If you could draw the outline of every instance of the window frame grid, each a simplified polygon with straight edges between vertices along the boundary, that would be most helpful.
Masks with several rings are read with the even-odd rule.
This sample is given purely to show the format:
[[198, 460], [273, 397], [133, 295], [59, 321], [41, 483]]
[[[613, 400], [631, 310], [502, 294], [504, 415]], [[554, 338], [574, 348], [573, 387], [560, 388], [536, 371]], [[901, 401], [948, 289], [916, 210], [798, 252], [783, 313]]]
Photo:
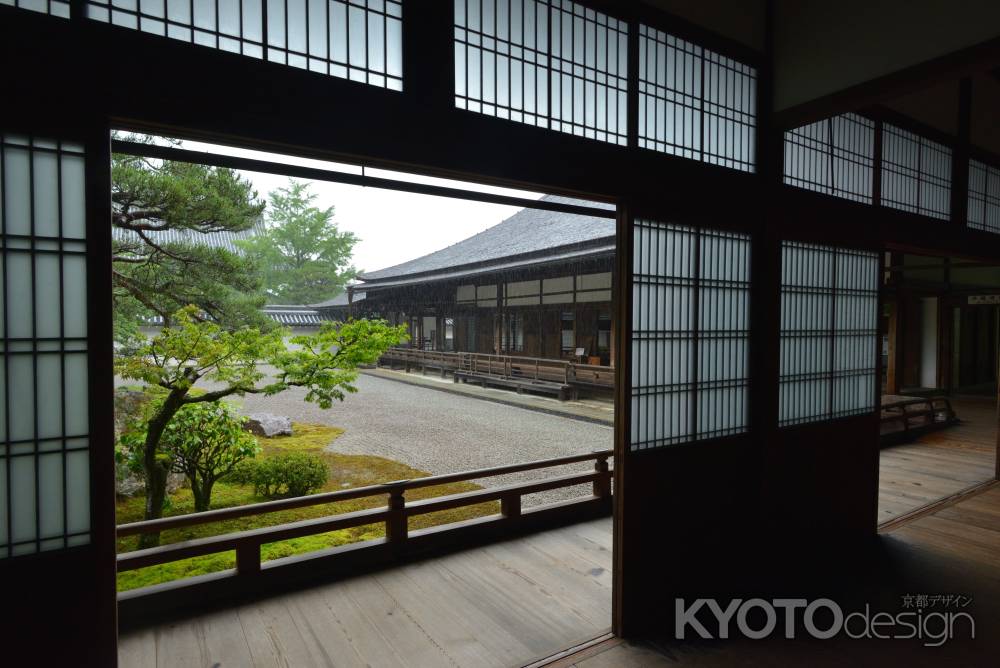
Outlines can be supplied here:
[[[633, 344], [632, 358], [627, 362], [631, 367], [629, 450], [635, 452], [738, 435], [749, 431], [749, 393], [751, 385], [750, 368], [752, 236], [744, 233], [636, 218], [633, 223], [632, 313], [631, 340]], [[661, 363], [659, 346], [644, 359], [641, 347], [634, 344], [647, 341], [656, 342], [689, 342], [686, 368], [677, 382], [658, 382]], [[668, 241], [653, 235], [674, 232], [691, 237], [689, 249], [672, 259], [675, 264], [685, 255], [690, 271], [666, 275], [642, 273], [641, 268], [652, 268], [653, 252], [667, 251]], [[736, 318], [745, 326], [720, 329], [703, 327], [705, 297], [712, 291], [734, 291], [733, 299], [738, 305]], [[642, 285], [669, 288], [671, 303], [681, 294], [681, 310], [670, 315], [688, 323], [688, 328], [656, 329], [642, 325], [661, 310], [660, 294], [642, 299]], [[717, 257], [710, 266], [718, 273], [737, 261], [743, 273], [739, 278], [708, 277], [704, 256], [707, 251], [706, 240], [726, 242], [730, 251], [724, 260]], [[718, 402], [708, 402], [712, 392], [742, 389], [742, 395], [730, 392], [726, 400], [731, 418], [715, 428], [706, 427], [704, 404], [718, 408]], [[672, 404], [644, 411], [636, 401], [644, 397], [686, 395], [686, 410]], [[733, 344], [721, 362], [718, 355], [707, 365], [701, 355], [703, 342], [727, 341]], [[742, 375], [725, 372], [732, 353], [742, 366]], [[681, 433], [671, 434], [664, 428], [671, 419], [682, 425]], [[721, 372], [725, 377], [715, 379], [705, 378]], [[643, 376], [655, 382], [639, 384]], [[715, 300], [716, 316], [722, 300]], [[674, 350], [662, 352], [675, 359]], [[638, 372], [639, 365], [645, 365], [645, 374]], [[645, 421], [641, 429], [637, 421]], [[662, 380], [669, 380], [665, 371]]]
[[[757, 68], [746, 63], [644, 23], [639, 23], [637, 89], [639, 115], [636, 130], [638, 147], [750, 173], [756, 172], [757, 93]], [[690, 143], [679, 143], [668, 140], [668, 107], [673, 107], [673, 138], [677, 136], [677, 108], [682, 107], [681, 120], [689, 110], [691, 117]], [[720, 150], [720, 146], [737, 146], [736, 133], [730, 133], [731, 124], [736, 124], [741, 130], [738, 144], [745, 158], [737, 157], [737, 152]], [[724, 133], [711, 132], [707, 126], [711, 123], [727, 128]], [[685, 142], [687, 125], [685, 120], [681, 125], [682, 142]], [[679, 73], [677, 53], [682, 54], [685, 62]], [[687, 59], [693, 60], [690, 71], [686, 70]], [[721, 100], [740, 100], [739, 106]], [[673, 59], [672, 78], [668, 64]], [[685, 81], [680, 87], [676, 83], [679, 78]], [[688, 90], [688, 74], [691, 80]]]
[[[491, 33], [486, 26], [483, 0], [454, 0], [453, 43], [455, 57], [454, 86], [454, 106], [459, 109], [621, 146], [628, 146], [628, 67], [629, 27], [627, 22], [572, 0], [492, 0]], [[530, 40], [525, 10], [528, 6], [535, 9]], [[478, 6], [477, 29], [473, 24], [469, 10], [473, 2]], [[527, 75], [530, 70], [533, 90], [529, 103]], [[515, 88], [515, 62], [520, 70], [520, 86]], [[501, 18], [506, 18], [506, 37], [501, 36]], [[500, 84], [503, 68], [506, 72], [506, 91]], [[593, 108], [593, 122], [588, 122], [589, 107]], [[501, 17], [501, 4], [507, 7], [506, 17]], [[542, 14], [546, 18], [544, 27], [538, 25]], [[513, 29], [519, 16], [520, 31]], [[598, 110], [603, 97], [603, 117]], [[506, 59], [506, 69], [500, 66], [501, 59]], [[587, 89], [593, 90], [592, 105]], [[472, 52], [478, 52], [478, 58], [470, 59]], [[569, 100], [568, 114], [563, 100]], [[563, 91], [569, 82], [569, 95]], [[521, 35], [515, 43], [515, 31]], [[478, 66], [478, 80], [473, 76]], [[486, 77], [491, 67], [492, 77]], [[598, 48], [603, 43], [603, 54]]]
[[[781, 313], [779, 323], [779, 405], [778, 426], [782, 428], [827, 421], [849, 416], [873, 413], [877, 408], [878, 343], [879, 339], [878, 318], [880, 260], [877, 252], [784, 240], [781, 245]], [[845, 299], [872, 300], [873, 307], [868, 315], [871, 326], [837, 330], [837, 321], [847, 316]], [[854, 407], [838, 408], [838, 399], [846, 397], [842, 388], [845, 380], [870, 377], [872, 389], [867, 404]], [[871, 366], [860, 366], [856, 363], [843, 366], [840, 361], [844, 354], [837, 344], [849, 339], [869, 339], [869, 350], [865, 354], [863, 345], [852, 350], [854, 355], [869, 355]], [[827, 275], [808, 282], [789, 282], [789, 277], [806, 280], [808, 268], [801, 252], [821, 253], [828, 263]], [[805, 352], [799, 347], [786, 344], [817, 340], [820, 354], [815, 370], [786, 372], [785, 365], [803, 366]], [[800, 323], [803, 311], [809, 309], [808, 297], [820, 298], [820, 307], [828, 300], [827, 311], [812, 309], [813, 322], [819, 317], [826, 317], [825, 325], [791, 328], [787, 326], [790, 319]], [[873, 262], [868, 278], [872, 287], [863, 287], [864, 277], [856, 273], [848, 278], [854, 285], [845, 285], [840, 265], [844, 258], [859, 264], [857, 272], [864, 271], [864, 262]], [[786, 394], [796, 387], [811, 383], [808, 397], [800, 394], [797, 398]], [[806, 407], [818, 397], [824, 400], [826, 408], [809, 413]], [[807, 298], [796, 300], [795, 312], [790, 314], [785, 310], [792, 294]], [[791, 251], [801, 251], [790, 267]], [[812, 361], [817, 359], [814, 351]]]
[[[967, 223], [969, 228], [996, 234], [1000, 234], [1000, 167], [982, 160], [971, 158], [969, 164]], [[976, 173], [981, 173], [982, 188], [978, 186], [979, 178]]]
[[71, 0], [0, 0], [0, 5], [2, 5], [66, 19], [71, 19]]
[[[0, 560], [89, 543], [92, 530], [89, 493], [82, 503], [87, 510], [86, 529], [70, 531], [69, 476], [70, 455], [85, 457], [86, 481], [89, 490], [90, 446], [89, 404], [86, 433], [68, 433], [66, 377], [70, 355], [81, 358], [85, 369], [89, 369], [89, 341], [86, 331], [77, 336], [67, 336], [64, 263], [66, 257], [82, 258], [85, 273], [88, 254], [86, 222], [81, 220], [83, 237], [66, 236], [63, 194], [63, 157], [67, 155], [85, 160], [85, 148], [77, 142], [45, 139], [32, 135], [0, 133], [0, 293], [3, 297], [0, 312], [0, 357], [3, 361], [3, 416], [0, 437], [0, 461], [3, 465], [3, 496], [5, 531], [0, 532]], [[11, 336], [8, 274], [11, 257], [27, 255], [30, 263], [30, 336]], [[53, 155], [56, 169], [56, 209], [57, 231], [54, 236], [39, 234], [36, 225], [35, 159], [38, 153]], [[58, 257], [58, 336], [38, 336], [38, 278], [37, 261], [40, 255]], [[8, 150], [23, 151], [27, 154], [28, 233], [10, 233], [7, 190]], [[11, 438], [12, 409], [11, 360], [30, 358], [32, 380], [31, 399], [32, 404], [31, 437]], [[16, 540], [13, 477], [14, 462], [28, 458], [32, 459], [34, 499], [34, 538]], [[59, 361], [59, 432], [46, 434], [40, 429], [39, 362], [42, 357]], [[59, 458], [61, 485], [61, 531], [43, 533], [42, 458]]]
[[[875, 200], [874, 183], [876, 160], [877, 122], [859, 114], [847, 113], [786, 131], [784, 137], [783, 180], [785, 184], [866, 204], [873, 204]], [[850, 148], [855, 142], [869, 144], [870, 150], [867, 154]], [[844, 131], [838, 134], [835, 121], [841, 122]], [[857, 170], [863, 178], [867, 169], [867, 180], [854, 174]], [[826, 163], [821, 167], [816, 164], [821, 160]], [[825, 136], [819, 137], [810, 135], [820, 133]], [[870, 132], [870, 139], [864, 136]]]
[[[882, 122], [882, 138], [880, 172], [880, 202], [883, 206], [946, 221], [951, 219], [952, 164], [954, 160], [954, 152], [952, 147], [888, 122]], [[912, 185], [906, 186], [907, 194], [913, 188], [913, 202], [905, 201], [898, 196], [888, 197], [887, 190], [890, 175], [902, 181], [912, 181]], [[908, 142], [916, 148], [917, 166], [906, 165], [900, 159], [900, 143], [893, 152], [889, 150], [889, 142]], [[947, 164], [947, 172], [944, 176], [932, 174], [928, 166], [933, 155]], [[944, 190], [939, 207], [928, 205], [927, 192], [930, 187]]]
[[[403, 89], [402, 24], [403, 0], [214, 0], [210, 27], [198, 24], [197, 11], [198, 5], [194, 0], [178, 3], [185, 6], [186, 15], [182, 17], [171, 16], [171, 0], [85, 0], [86, 16], [92, 20], [274, 63], [397, 91]], [[360, 48], [363, 54], [363, 65], [356, 62], [352, 56], [351, 25], [352, 9], [363, 13], [364, 33]], [[305, 50], [289, 45], [291, 5], [293, 1], [301, 13]], [[370, 42], [372, 14], [378, 16], [381, 23], [381, 63], [373, 66]], [[334, 9], [343, 11], [343, 60], [332, 53], [339, 50], [331, 14]], [[228, 9], [237, 7], [236, 23], [238, 27], [232, 33], [222, 26], [223, 19], [232, 17], [219, 11]], [[269, 22], [272, 12], [281, 22], [281, 30], [269, 31]], [[399, 44], [390, 48], [390, 32], [399, 35]], [[313, 22], [310, 17], [321, 4], [323, 14]], [[318, 52], [314, 50], [313, 41], [326, 43]], [[399, 60], [390, 57], [390, 51], [394, 51]], [[248, 5], [252, 7], [256, 15], [250, 15]]]

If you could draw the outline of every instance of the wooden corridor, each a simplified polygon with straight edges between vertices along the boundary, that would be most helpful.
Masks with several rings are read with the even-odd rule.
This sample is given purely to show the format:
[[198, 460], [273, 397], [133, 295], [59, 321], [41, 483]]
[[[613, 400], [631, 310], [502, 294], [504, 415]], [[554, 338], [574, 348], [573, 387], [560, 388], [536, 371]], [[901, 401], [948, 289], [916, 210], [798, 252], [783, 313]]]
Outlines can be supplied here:
[[991, 398], [965, 398], [951, 401], [961, 422], [955, 426], [923, 435], [913, 442], [884, 448], [880, 456], [878, 519], [880, 524], [897, 518], [941, 499], [946, 498], [980, 483], [994, 478], [997, 434], [996, 402]]
[[282, 667], [373, 666], [380, 668], [442, 666], [520, 666], [609, 631], [611, 620], [611, 518], [604, 518], [347, 580], [327, 584], [122, 634], [118, 652], [122, 668]]
[[[907, 523], [880, 537], [882, 559], [869, 562], [852, 587], [861, 592], [860, 601], [869, 602], [877, 590], [883, 609], [894, 610], [903, 595], [960, 593], [972, 599], [967, 611], [976, 619], [977, 632], [975, 641], [956, 633], [956, 638], [939, 647], [924, 647], [920, 641], [900, 638], [880, 641], [853, 640], [840, 635], [827, 641], [803, 639], [789, 640], [773, 635], [760, 641], [736, 637], [725, 642], [692, 642], [684, 644], [666, 638], [630, 641], [613, 638], [551, 664], [548, 668], [617, 668], [621, 667], [664, 668], [728, 668], [736, 666], [809, 666], [820, 668], [906, 666], [910, 668], [943, 668], [947, 666], [993, 666], [1000, 647], [1000, 636], [994, 632], [1000, 622], [1000, 483], [995, 483], [986, 490]], [[854, 594], [839, 589], [847, 601]], [[850, 609], [859, 610], [857, 602]]]

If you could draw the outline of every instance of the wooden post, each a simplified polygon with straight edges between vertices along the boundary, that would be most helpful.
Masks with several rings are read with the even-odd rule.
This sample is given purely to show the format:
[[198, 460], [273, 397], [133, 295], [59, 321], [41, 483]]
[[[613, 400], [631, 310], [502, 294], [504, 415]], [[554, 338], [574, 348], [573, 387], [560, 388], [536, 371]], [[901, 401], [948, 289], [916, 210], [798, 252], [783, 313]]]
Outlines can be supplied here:
[[521, 516], [521, 496], [518, 492], [502, 496], [501, 499], [501, 515], [506, 518], [515, 518]]
[[388, 507], [390, 515], [386, 522], [386, 538], [388, 543], [393, 544], [399, 544], [406, 540], [408, 531], [407, 522], [407, 518], [405, 512], [405, 499], [404, 495], [405, 491], [401, 488], [396, 488], [389, 492]]
[[260, 550], [260, 545], [254, 542], [245, 541], [237, 543], [236, 552], [236, 568], [238, 576], [248, 576], [252, 577], [259, 574], [261, 569]]
[[889, 303], [890, 314], [888, 321], [887, 331], [888, 349], [886, 369], [886, 384], [885, 393], [889, 395], [895, 395], [899, 394], [899, 385], [897, 373], [897, 350], [898, 346], [897, 337], [899, 336], [898, 321], [899, 306], [897, 301]]
[[593, 483], [593, 496], [603, 499], [611, 497], [611, 478], [609, 471], [608, 459], [607, 455], [602, 455], [597, 457], [595, 464], [595, 471], [600, 475]]

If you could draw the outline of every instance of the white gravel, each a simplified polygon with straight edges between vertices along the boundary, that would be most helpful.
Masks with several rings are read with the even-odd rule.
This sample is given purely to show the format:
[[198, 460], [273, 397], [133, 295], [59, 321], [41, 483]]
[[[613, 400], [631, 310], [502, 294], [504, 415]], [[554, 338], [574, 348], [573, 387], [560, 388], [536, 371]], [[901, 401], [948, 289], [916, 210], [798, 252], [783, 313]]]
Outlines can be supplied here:
[[[383, 456], [434, 474], [471, 470], [613, 448], [613, 432], [611, 427], [439, 391], [362, 374], [356, 384], [360, 391], [326, 411], [304, 401], [305, 390], [294, 388], [274, 397], [250, 395], [238, 400], [243, 414], [261, 411], [290, 416], [293, 421], [324, 424], [346, 429], [327, 449], [334, 452]], [[494, 486], [577, 471], [591, 470], [592, 465], [585, 462], [577, 465], [494, 477], [475, 481], [485, 486]], [[570, 498], [590, 491], [579, 487], [573, 489], [555, 490], [525, 497], [525, 506]]]

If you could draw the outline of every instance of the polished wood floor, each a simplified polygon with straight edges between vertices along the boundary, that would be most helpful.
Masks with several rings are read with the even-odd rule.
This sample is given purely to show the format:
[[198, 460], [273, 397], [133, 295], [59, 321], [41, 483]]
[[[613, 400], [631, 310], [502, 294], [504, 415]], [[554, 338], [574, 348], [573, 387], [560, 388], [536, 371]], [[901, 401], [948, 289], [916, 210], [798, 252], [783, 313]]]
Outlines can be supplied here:
[[856, 592], [840, 593], [859, 601], [880, 601], [872, 609], [891, 610], [904, 595], [962, 594], [973, 601], [965, 609], [976, 621], [976, 637], [973, 641], [964, 634], [937, 647], [928, 647], [918, 640], [855, 640], [839, 636], [827, 641], [776, 638], [678, 643], [667, 639], [623, 640], [614, 638], [547, 665], [551, 668], [724, 668], [739, 666], [809, 666], [818, 668], [906, 666], [910, 668], [942, 668], [946, 666], [984, 667], [997, 665], [1000, 644], [1000, 550], [1000, 483], [995, 483], [986, 490], [903, 525], [878, 539], [869, 575], [858, 580]]
[[605, 518], [342, 581], [121, 635], [119, 654], [121, 668], [246, 667], [250, 666], [419, 668], [445, 666], [520, 666], [607, 632], [611, 622], [611, 518]]
[[[602, 519], [187, 618], [121, 635], [119, 664], [124, 668], [152, 668], [254, 666], [358, 666], [391, 667], [523, 665], [608, 632], [611, 616], [611, 519]], [[882, 536], [885, 563], [895, 587], [911, 587], [911, 593], [971, 592], [978, 599], [1000, 601], [1000, 486], [913, 520]], [[879, 508], [880, 519], [891, 519], [990, 478], [994, 470], [995, 415], [990, 402], [957, 402], [962, 425], [923, 437], [918, 442], [882, 451]], [[657, 641], [625, 642], [614, 639], [562, 660], [557, 665], [596, 668], [616, 666], [844, 665], [845, 651], [859, 651], [859, 647], [836, 642], [734, 642], [722, 646], [680, 645]], [[882, 665], [893, 658], [889, 646], [867, 648], [851, 665]], [[918, 651], [913, 665], [923, 665]]]
[[880, 457], [878, 519], [880, 524], [897, 518], [936, 501], [946, 498], [975, 485], [994, 478], [997, 431], [997, 417], [995, 400], [991, 398], [977, 399], [957, 399], [952, 402], [961, 423], [943, 430], [924, 435], [914, 442], [882, 449]]

